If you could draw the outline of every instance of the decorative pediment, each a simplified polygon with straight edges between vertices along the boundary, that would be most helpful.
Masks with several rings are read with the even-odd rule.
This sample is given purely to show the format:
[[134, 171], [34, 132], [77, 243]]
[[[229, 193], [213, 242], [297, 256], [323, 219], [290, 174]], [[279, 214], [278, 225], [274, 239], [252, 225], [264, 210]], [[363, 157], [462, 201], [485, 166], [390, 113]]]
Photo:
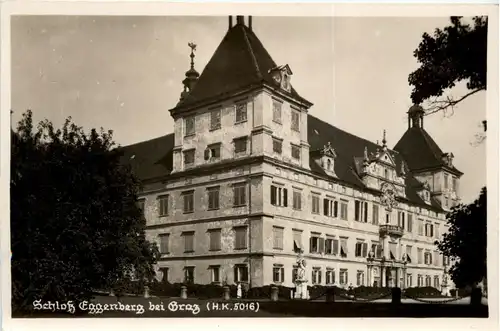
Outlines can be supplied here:
[[335, 160], [337, 156], [337, 155], [333, 147], [332, 147], [330, 142], [329, 142], [320, 150], [319, 151], [319, 156], [316, 161], [323, 169], [328, 175], [335, 177], [337, 177], [336, 173], [335, 172]]
[[382, 162], [390, 165], [394, 167], [396, 167], [396, 164], [393, 158], [390, 153], [386, 152], [387, 151], [383, 151], [379, 153], [377, 160], [380, 162]]
[[288, 64], [278, 66], [271, 69], [269, 71], [273, 79], [280, 87], [286, 91], [290, 92], [291, 90], [291, 86], [290, 81], [293, 74]]

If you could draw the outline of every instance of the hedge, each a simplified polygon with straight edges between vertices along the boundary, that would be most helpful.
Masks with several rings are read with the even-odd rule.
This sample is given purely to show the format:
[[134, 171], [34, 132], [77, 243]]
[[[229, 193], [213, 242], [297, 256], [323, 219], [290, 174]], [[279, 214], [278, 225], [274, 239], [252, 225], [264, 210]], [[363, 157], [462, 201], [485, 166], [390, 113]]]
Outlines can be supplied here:
[[404, 290], [404, 294], [410, 297], [424, 298], [443, 297], [441, 291], [433, 287], [412, 287]]

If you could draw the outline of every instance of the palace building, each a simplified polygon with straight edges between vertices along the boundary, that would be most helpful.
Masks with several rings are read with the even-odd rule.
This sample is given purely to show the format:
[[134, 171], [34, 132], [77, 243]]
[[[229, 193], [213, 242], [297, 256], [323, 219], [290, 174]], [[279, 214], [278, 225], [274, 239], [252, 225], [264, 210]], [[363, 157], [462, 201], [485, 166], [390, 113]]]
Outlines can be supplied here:
[[434, 243], [447, 231], [445, 216], [447, 211], [459, 201], [458, 191], [461, 172], [453, 166], [453, 153], [444, 153], [424, 128], [424, 110], [416, 104], [408, 110], [408, 129], [392, 149], [388, 148], [384, 130], [381, 145], [355, 136], [317, 118], [310, 114], [312, 103], [302, 97], [293, 87], [293, 70], [286, 64], [276, 64], [252, 30], [252, 17], [229, 17], [229, 29], [201, 74], [194, 69], [195, 44], [191, 44], [191, 67], [186, 73], [180, 100], [169, 112], [174, 120], [173, 133], [151, 140], [124, 147], [124, 158], [142, 182], [140, 201], [147, 223], [147, 239], [158, 243], [161, 254], [157, 267], [157, 278], [172, 282], [216, 283], [223, 284], [248, 283], [250, 287], [277, 284], [292, 287], [297, 271], [296, 261], [300, 252], [306, 261], [308, 285], [434, 287], [444, 291], [452, 286], [446, 275], [448, 262], [438, 251]]

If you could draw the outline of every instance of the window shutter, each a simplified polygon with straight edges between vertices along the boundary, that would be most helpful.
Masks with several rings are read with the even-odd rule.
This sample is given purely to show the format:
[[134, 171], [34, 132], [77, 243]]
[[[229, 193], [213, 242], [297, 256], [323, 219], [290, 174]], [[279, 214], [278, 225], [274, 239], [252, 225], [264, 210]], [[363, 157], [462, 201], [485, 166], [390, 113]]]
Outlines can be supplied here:
[[363, 243], [363, 254], [362, 252], [363, 257], [366, 257], [367, 255], [367, 250], [368, 246], [367, 243]]
[[401, 226], [404, 231], [405, 227], [405, 214], [406, 213], [402, 212], [402, 216], [400, 217], [402, 217]]
[[338, 202], [336, 201], [334, 201], [334, 217], [338, 217]]
[[285, 280], [284, 268], [282, 268], [280, 269], [281, 275], [281, 282], [284, 282]]
[[377, 257], [381, 257], [382, 255], [382, 247], [379, 243], [379, 245], [377, 245], [377, 251], [376, 253]]
[[309, 243], [310, 247], [310, 253], [312, 253], [313, 252], [312, 247], [313, 249], [313, 237], [310, 237]]
[[355, 200], [355, 221], [359, 221], [360, 219], [360, 202], [357, 200]]
[[271, 203], [272, 205], [276, 205], [276, 198], [277, 188], [275, 186], [271, 186], [270, 188], [271, 192], [270, 191], [271, 195]]
[[324, 206], [323, 207], [324, 211], [324, 215], [327, 216], [329, 215], [328, 210], [328, 199], [325, 198], [323, 201], [324, 203], [323, 202]]
[[322, 282], [322, 271], [320, 270], [318, 270], [318, 284], [321, 284]]
[[287, 203], [288, 197], [287, 190], [285, 187], [283, 190], [283, 206], [286, 207], [287, 207]]

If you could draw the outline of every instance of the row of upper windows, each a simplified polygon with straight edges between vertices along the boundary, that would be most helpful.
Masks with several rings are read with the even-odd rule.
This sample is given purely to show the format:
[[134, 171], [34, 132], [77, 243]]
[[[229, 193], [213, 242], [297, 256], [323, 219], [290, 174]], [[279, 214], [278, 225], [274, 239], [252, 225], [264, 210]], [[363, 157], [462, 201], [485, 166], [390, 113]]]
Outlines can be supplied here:
[[[234, 157], [238, 157], [243, 156], [248, 154], [248, 144], [249, 140], [247, 136], [235, 138], [233, 140]], [[221, 153], [222, 143], [214, 143], [207, 146], [205, 150], [204, 157], [205, 161], [221, 161]], [[191, 148], [183, 151], [183, 159], [184, 167], [187, 168], [191, 167], [195, 165], [195, 156], [196, 148]], [[283, 146], [283, 139], [273, 137], [273, 152], [280, 155], [282, 154]], [[298, 145], [291, 143], [291, 154], [292, 158], [296, 160], [300, 160], [301, 156], [301, 149]]]
[[[234, 241], [233, 246], [235, 250], [240, 250], [248, 248], [248, 226], [236, 226], [233, 228], [234, 232]], [[209, 251], [220, 251], [222, 243], [222, 229], [218, 228], [208, 229], [207, 234], [209, 242]], [[188, 231], [181, 233], [180, 237], [184, 244], [184, 253], [193, 253], [197, 250], [195, 246], [196, 232], [194, 231]], [[161, 254], [170, 254], [171, 234], [169, 233], [163, 233], [158, 235], [159, 243], [159, 250]]]
[[[235, 124], [242, 123], [247, 121], [247, 102], [243, 101], [235, 104], [234, 109]], [[192, 115], [184, 118], [184, 136], [196, 135], [196, 115]], [[221, 129], [221, 109], [215, 109], [210, 111], [210, 126], [209, 130], [213, 131]], [[275, 123], [282, 124], [282, 102], [273, 99], [273, 120]], [[291, 129], [295, 131], [300, 131], [300, 111], [293, 109], [291, 111]]]
[[[372, 202], [371, 216], [369, 213], [369, 202], [358, 200], [354, 200], [354, 221], [379, 225], [380, 206]], [[346, 221], [348, 220], [349, 201], [345, 200], [338, 200], [326, 196], [323, 200], [323, 215], [334, 218], [339, 218]], [[289, 200], [288, 193], [288, 189], [282, 186], [270, 185], [270, 204], [277, 207], [288, 207]], [[440, 239], [440, 223], [433, 223], [419, 218], [417, 235], [433, 238]], [[232, 205], [236, 207], [247, 205], [247, 183], [234, 183], [232, 187], [233, 194]], [[207, 187], [207, 210], [216, 210], [220, 208], [220, 186]], [[413, 214], [402, 211], [397, 211], [398, 225], [405, 231], [409, 233], [414, 233], [413, 218]], [[195, 205], [194, 190], [190, 190], [181, 192], [184, 213], [193, 213], [195, 209]], [[158, 204], [158, 216], [163, 217], [169, 215], [170, 195], [162, 195], [157, 198]], [[295, 210], [303, 210], [304, 206], [302, 200], [303, 193], [295, 188], [292, 193], [292, 208]], [[314, 214], [320, 214], [320, 202], [321, 198], [320, 194], [313, 193], [311, 196], [311, 212]], [[386, 225], [391, 223], [391, 213], [386, 211], [385, 216]], [[145, 199], [139, 200], [139, 207], [144, 210]]]
[[[374, 258], [382, 258], [383, 254], [383, 249], [381, 244], [377, 241], [371, 241], [370, 246], [367, 241], [356, 239], [354, 246], [354, 251], [351, 252], [349, 243], [354, 243], [347, 237], [341, 237], [338, 239], [327, 235], [324, 239], [320, 234], [312, 233], [309, 239], [309, 253], [337, 256], [342, 258], [355, 257], [365, 258], [369, 256], [369, 246]], [[415, 260], [413, 246], [407, 245], [404, 250], [402, 245], [400, 248], [401, 257], [398, 258], [396, 243], [389, 243], [389, 252], [388, 256], [390, 260], [404, 260], [411, 264], [422, 264], [438, 266], [444, 263], [446, 266], [449, 262], [445, 256], [441, 261], [440, 256], [443, 256], [437, 251], [431, 252], [429, 249], [417, 248], [417, 257]], [[273, 241], [273, 249], [278, 250], [284, 250], [284, 227], [274, 226], [272, 235]], [[288, 249], [298, 252], [305, 249], [302, 243], [302, 231], [298, 230], [292, 230], [293, 233], [292, 244]]]
[[[457, 192], [458, 186], [458, 178], [454, 176], [451, 176], [445, 173], [444, 176], [444, 189], [447, 189], [451, 187], [453, 191]], [[451, 184], [450, 181], [450, 177], [451, 179]]]

